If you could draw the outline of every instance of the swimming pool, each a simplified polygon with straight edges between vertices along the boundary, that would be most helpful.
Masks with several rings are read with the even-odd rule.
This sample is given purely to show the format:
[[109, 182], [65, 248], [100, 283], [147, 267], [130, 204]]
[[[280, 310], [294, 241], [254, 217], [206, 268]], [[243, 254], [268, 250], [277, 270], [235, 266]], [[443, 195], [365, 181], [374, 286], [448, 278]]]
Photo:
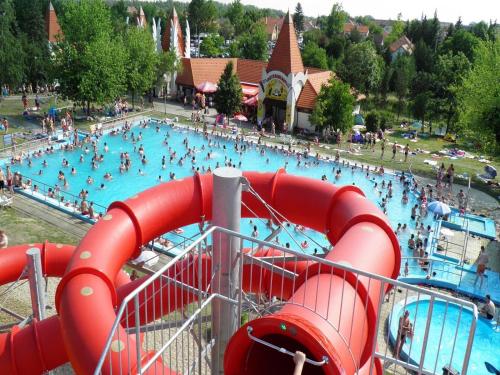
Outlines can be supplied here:
[[[396, 228], [398, 223], [407, 223], [412, 230], [415, 224], [411, 224], [410, 215], [411, 207], [418, 202], [413, 194], [409, 194], [409, 201], [406, 205], [401, 202], [403, 186], [393, 175], [387, 174], [383, 177], [370, 173], [369, 177], [358, 168], [352, 171], [350, 167], [338, 165], [330, 161], [319, 161], [318, 165], [313, 166], [314, 157], [302, 158], [299, 166], [296, 155], [288, 156], [280, 151], [248, 144], [245, 151], [236, 151], [234, 140], [211, 137], [211, 146], [202, 134], [183, 128], [158, 123], [152, 120], [148, 128], [132, 127], [135, 137], [141, 135], [142, 139], [133, 144], [130, 133], [126, 141], [119, 135], [106, 134], [99, 139], [97, 153], [105, 157], [96, 170], [91, 166], [92, 146], [88, 143], [89, 152], [80, 149], [73, 151], [60, 151], [37, 158], [33, 158], [31, 167], [26, 162], [12, 166], [13, 171], [18, 171], [26, 178], [33, 179], [33, 184], [39, 182], [52, 186], [59, 184], [61, 196], [67, 195], [66, 201], [72, 199], [68, 194], [78, 195], [82, 189], [90, 191], [87, 200], [106, 207], [115, 200], [122, 200], [159, 183], [159, 175], [163, 181], [169, 181], [169, 173], [174, 173], [177, 179], [193, 175], [193, 169], [200, 168], [200, 172], [209, 167], [213, 170], [218, 164], [222, 166], [229, 161], [244, 170], [273, 171], [285, 167], [288, 173], [317, 178], [326, 175], [327, 179], [339, 185], [356, 183], [372, 201], [380, 203], [387, 192], [387, 188], [380, 188], [383, 181], [393, 183], [393, 198], [388, 200], [387, 213], [392, 226]], [[251, 234], [253, 225], [257, 225], [260, 239], [271, 233], [265, 222], [254, 219], [252, 223], [248, 220], [242, 223], [242, 231], [246, 234]], [[310, 251], [328, 244], [324, 235], [306, 229], [306, 235], [312, 238], [318, 244], [310, 243]], [[120, 156], [122, 152], [129, 152], [132, 166], [128, 172], [119, 174]], [[178, 165], [179, 158], [188, 152], [184, 141], [187, 139], [190, 148], [194, 149], [195, 163], [192, 163], [191, 156], [187, 157], [183, 165]], [[198, 225], [184, 228], [184, 236], [189, 237], [198, 233]], [[60, 170], [64, 173], [69, 185], [65, 190], [57, 177]], [[143, 166], [138, 150], [142, 144], [148, 163]], [[282, 232], [279, 236], [280, 243], [293, 242], [288, 234]], [[401, 243], [406, 244], [410, 231], [400, 234]], [[111, 181], [104, 179], [105, 172], [109, 172], [114, 176]], [[433, 223], [432, 214], [423, 221], [425, 225]], [[295, 232], [293, 236], [304, 241], [302, 233]], [[92, 176], [94, 183], [90, 186], [86, 181], [88, 176]], [[341, 169], [341, 175], [336, 180], [334, 171]], [[170, 163], [170, 153], [176, 151], [175, 159]], [[165, 169], [162, 168], [162, 156], [166, 159]], [[62, 166], [63, 159], [68, 160], [68, 166]], [[206, 160], [207, 152], [211, 152], [211, 158]], [[76, 170], [76, 174], [70, 174], [73, 166]], [[99, 188], [101, 183], [105, 185], [104, 189]], [[178, 240], [174, 234], [172, 240]], [[45, 159], [47, 166], [42, 166]], [[105, 144], [109, 150], [105, 152]], [[407, 247], [403, 246], [404, 253]]]
[[[441, 373], [442, 367], [451, 364], [454, 369], [461, 372], [468, 339], [468, 335], [473, 316], [471, 310], [463, 308], [458, 305], [441, 300], [434, 300], [431, 322], [425, 355], [424, 364], [425, 369], [432, 372]], [[401, 352], [401, 357], [406, 361], [409, 357], [411, 362], [415, 364], [420, 361], [429, 306], [429, 299], [406, 303], [406, 307], [402, 304], [396, 305], [392, 312], [390, 319], [390, 340], [394, 346], [397, 335], [398, 323], [405, 309], [410, 311], [410, 319], [414, 326], [414, 337], [410, 340], [406, 340]], [[468, 368], [468, 374], [488, 374], [485, 365], [485, 361], [500, 369], [500, 330], [494, 328], [492, 322], [479, 317], [477, 322], [475, 335]]]

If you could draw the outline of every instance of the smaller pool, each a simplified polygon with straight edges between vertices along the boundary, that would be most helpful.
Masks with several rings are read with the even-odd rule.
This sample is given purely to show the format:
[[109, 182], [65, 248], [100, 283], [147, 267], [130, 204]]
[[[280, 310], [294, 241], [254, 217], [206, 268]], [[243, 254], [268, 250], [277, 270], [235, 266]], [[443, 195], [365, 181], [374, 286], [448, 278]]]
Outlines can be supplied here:
[[[468, 336], [473, 316], [471, 311], [455, 304], [449, 303], [443, 300], [434, 300], [430, 330], [425, 353], [424, 368], [430, 372], [441, 373], [443, 367], [451, 364], [453, 368], [461, 373], [465, 351], [467, 346]], [[403, 315], [405, 309], [410, 311], [410, 319], [414, 327], [414, 335], [412, 339], [407, 339], [401, 351], [401, 359], [417, 365], [420, 362], [429, 307], [429, 299], [419, 299], [421, 300], [408, 302], [406, 306], [402, 303], [396, 305], [390, 317], [390, 341], [394, 348], [397, 335], [399, 318]], [[479, 317], [476, 327], [473, 345], [468, 368], [468, 374], [489, 374], [484, 363], [488, 362], [500, 370], [500, 330], [494, 327], [494, 323]]]
[[476, 235], [493, 240], [496, 238], [496, 232], [495, 221], [491, 219], [471, 214], [460, 215], [456, 209], [452, 209], [452, 212], [448, 220], [441, 222], [443, 226], [462, 231], [466, 231], [468, 229], [470, 233]]

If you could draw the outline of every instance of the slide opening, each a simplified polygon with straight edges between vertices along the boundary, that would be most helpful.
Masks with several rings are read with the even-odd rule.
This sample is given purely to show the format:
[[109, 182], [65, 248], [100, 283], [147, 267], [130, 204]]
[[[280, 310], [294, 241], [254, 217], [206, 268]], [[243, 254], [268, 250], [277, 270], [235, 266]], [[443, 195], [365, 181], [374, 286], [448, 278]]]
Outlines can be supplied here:
[[[245, 368], [241, 373], [250, 374], [268, 375], [287, 374], [293, 375], [295, 365], [292, 357], [286, 354], [277, 351], [259, 343], [254, 343], [249, 349], [246, 355]], [[322, 358], [315, 358], [309, 350], [301, 343], [287, 336], [276, 334], [271, 334], [260, 337], [263, 340], [293, 352], [298, 350], [304, 352], [307, 358], [319, 361]], [[302, 374], [321, 375], [327, 374], [323, 370], [324, 366], [320, 367], [305, 363]]]

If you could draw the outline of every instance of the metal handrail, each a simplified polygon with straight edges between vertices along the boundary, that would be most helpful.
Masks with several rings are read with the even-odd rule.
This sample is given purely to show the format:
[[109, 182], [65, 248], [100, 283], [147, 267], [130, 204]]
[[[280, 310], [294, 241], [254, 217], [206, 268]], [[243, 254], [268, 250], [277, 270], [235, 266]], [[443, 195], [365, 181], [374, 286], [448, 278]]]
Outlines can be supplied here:
[[[264, 340], [258, 338], [252, 335], [253, 329], [251, 326], [247, 326], [247, 334], [250, 339], [256, 342], [266, 346], [275, 350], [293, 357], [296, 354], [282, 347], [279, 347], [271, 343]], [[306, 357], [305, 362], [315, 366], [323, 366], [324, 364], [328, 364], [328, 360], [329, 361], [327, 356], [323, 356], [321, 361], [315, 361]]]
[[[312, 255], [305, 254], [297, 250], [286, 248], [274, 243], [271, 243], [220, 227], [211, 226], [196, 240], [183, 251], [162, 267], [125, 298], [119, 308], [115, 321], [112, 326], [96, 368], [94, 374], [99, 374], [110, 351], [111, 345], [129, 303], [133, 300], [138, 304], [138, 295], [159, 278], [164, 277], [165, 272], [174, 267], [176, 263], [196, 248], [201, 252], [201, 244], [211, 235], [216, 231], [220, 233], [224, 233], [237, 238], [250, 241], [257, 246], [262, 246], [272, 248], [300, 259], [314, 261], [333, 268], [357, 275], [358, 279], [363, 276], [375, 281], [380, 282], [380, 292], [383, 297], [386, 284], [405, 289], [409, 292], [428, 295], [436, 299], [443, 299], [451, 303], [455, 303], [465, 308], [470, 309], [474, 318], [472, 322], [470, 333], [473, 335], [478, 317], [478, 310], [476, 305], [471, 302], [466, 301], [431, 290], [424, 289], [396, 280], [354, 268], [343, 263], [332, 262], [326, 259], [320, 259]], [[462, 370], [466, 374], [473, 337], [469, 338]], [[220, 298], [230, 303], [239, 303], [239, 302], [222, 295], [211, 293], [209, 298]], [[156, 354], [157, 359], [173, 340], [169, 340], [167, 344], [161, 345], [161, 349]], [[196, 316], [200, 316], [198, 309], [190, 318], [189, 322], [193, 322]], [[152, 364], [148, 359], [148, 363], [138, 363], [139, 369]], [[198, 285], [198, 293], [204, 293], [200, 288], [201, 284]], [[283, 352], [278, 346], [276, 350]], [[203, 306], [208, 304], [206, 299]], [[424, 258], [430, 262], [433, 260]], [[201, 299], [197, 302], [201, 305]], [[303, 306], [307, 309], [311, 306]], [[200, 262], [198, 267], [202, 267]]]

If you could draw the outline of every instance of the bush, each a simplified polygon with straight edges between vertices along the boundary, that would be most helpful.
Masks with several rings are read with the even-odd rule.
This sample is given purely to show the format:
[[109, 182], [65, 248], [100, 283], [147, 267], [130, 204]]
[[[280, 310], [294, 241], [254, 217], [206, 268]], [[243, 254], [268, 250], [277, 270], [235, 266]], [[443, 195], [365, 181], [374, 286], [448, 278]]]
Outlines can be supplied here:
[[366, 131], [373, 133], [378, 131], [379, 116], [377, 112], [376, 111], [372, 111], [367, 114], [365, 120]]
[[394, 115], [392, 112], [388, 111], [379, 111], [378, 114], [378, 123], [381, 130], [384, 131], [388, 128], [390, 128], [394, 121]]

